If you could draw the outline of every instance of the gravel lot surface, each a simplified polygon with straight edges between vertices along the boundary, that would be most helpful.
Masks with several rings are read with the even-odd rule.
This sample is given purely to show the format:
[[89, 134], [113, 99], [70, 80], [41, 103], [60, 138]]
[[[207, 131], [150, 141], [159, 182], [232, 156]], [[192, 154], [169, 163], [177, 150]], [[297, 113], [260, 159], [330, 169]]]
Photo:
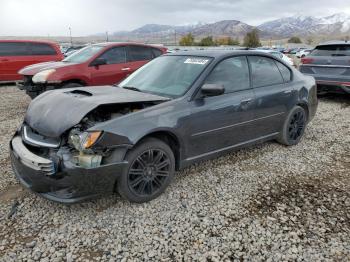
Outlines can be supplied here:
[[2, 86], [0, 90], [0, 217], [0, 260], [7, 261], [34, 260], [50, 261], [129, 260], [151, 260], [155, 261], [200, 260], [216, 261], [229, 260], [264, 260], [350, 261], [350, 98], [331, 97], [321, 99], [317, 116], [308, 127], [304, 138], [298, 146], [286, 147], [273, 142], [242, 150], [220, 158], [193, 166], [177, 174], [176, 179], [164, 194], [154, 201], [144, 204], [131, 204], [114, 195], [85, 203], [67, 206], [50, 202], [39, 197], [19, 186], [11, 170], [8, 155], [8, 141], [20, 123], [30, 100], [16, 88]]

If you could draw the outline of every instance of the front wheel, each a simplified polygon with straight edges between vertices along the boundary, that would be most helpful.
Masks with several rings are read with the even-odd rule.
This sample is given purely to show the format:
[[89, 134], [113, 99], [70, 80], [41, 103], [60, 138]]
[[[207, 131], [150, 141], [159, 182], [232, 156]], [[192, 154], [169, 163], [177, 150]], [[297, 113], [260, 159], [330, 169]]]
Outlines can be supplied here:
[[295, 106], [289, 113], [286, 119], [282, 129], [279, 139], [278, 137], [278, 142], [285, 145], [289, 146], [298, 144], [304, 133], [306, 127], [307, 119], [306, 113], [304, 109], [303, 108], [299, 106]]
[[167, 187], [173, 179], [175, 171], [175, 160], [174, 155], [170, 147], [162, 141], [154, 138], [148, 138], [127, 153], [126, 158], [129, 164], [127, 171], [123, 174], [121, 176], [117, 182], [117, 188], [120, 195], [124, 198], [132, 202], [140, 203], [149, 201], [159, 196]]

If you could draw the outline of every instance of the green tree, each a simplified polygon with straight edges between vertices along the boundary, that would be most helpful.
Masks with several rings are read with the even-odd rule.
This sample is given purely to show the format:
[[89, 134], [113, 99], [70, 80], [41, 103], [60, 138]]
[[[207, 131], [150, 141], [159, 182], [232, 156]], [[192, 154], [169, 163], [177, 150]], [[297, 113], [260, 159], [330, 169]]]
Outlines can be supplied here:
[[219, 45], [240, 45], [240, 43], [238, 38], [234, 39], [233, 39], [230, 37], [222, 37], [224, 38], [220, 38], [216, 40], [216, 44]]
[[207, 36], [209, 37], [206, 37], [202, 39], [201, 40], [199, 44], [201, 46], [215, 46], [215, 43], [212, 36]]
[[249, 31], [244, 38], [244, 46], [249, 48], [253, 48], [261, 46], [259, 35], [259, 31], [257, 29], [253, 29], [250, 33]]
[[182, 46], [192, 46], [194, 43], [194, 38], [192, 34], [190, 33], [188, 33], [188, 34], [184, 36], [180, 39], [179, 44]]
[[302, 43], [301, 39], [299, 37], [295, 36], [291, 37], [288, 41], [288, 43]]

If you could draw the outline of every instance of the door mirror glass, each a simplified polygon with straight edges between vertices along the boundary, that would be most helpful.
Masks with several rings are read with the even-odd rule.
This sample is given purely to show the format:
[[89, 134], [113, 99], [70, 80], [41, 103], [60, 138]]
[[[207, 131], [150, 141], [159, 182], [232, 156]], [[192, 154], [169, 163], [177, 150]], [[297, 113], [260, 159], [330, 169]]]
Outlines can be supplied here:
[[215, 84], [204, 84], [201, 88], [201, 92], [203, 96], [218, 96], [224, 94], [225, 90], [224, 86], [223, 85]]
[[107, 60], [103, 58], [97, 58], [92, 62], [91, 62], [90, 66], [98, 66], [107, 64]]

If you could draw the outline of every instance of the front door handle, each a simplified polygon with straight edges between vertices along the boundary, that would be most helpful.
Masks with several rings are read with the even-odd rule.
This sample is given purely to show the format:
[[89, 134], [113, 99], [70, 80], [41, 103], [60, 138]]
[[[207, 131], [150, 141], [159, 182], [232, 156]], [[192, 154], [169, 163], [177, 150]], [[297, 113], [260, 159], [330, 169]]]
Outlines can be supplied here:
[[122, 68], [121, 71], [130, 71], [132, 69], [128, 68]]
[[248, 99], [241, 100], [241, 104], [247, 104], [251, 103], [253, 99], [252, 98], [248, 98]]
[[0, 61], [3, 62], [8, 62], [10, 60], [6, 59], [1, 59]]
[[282, 93], [287, 94], [293, 93], [292, 92], [292, 90], [287, 90]]

